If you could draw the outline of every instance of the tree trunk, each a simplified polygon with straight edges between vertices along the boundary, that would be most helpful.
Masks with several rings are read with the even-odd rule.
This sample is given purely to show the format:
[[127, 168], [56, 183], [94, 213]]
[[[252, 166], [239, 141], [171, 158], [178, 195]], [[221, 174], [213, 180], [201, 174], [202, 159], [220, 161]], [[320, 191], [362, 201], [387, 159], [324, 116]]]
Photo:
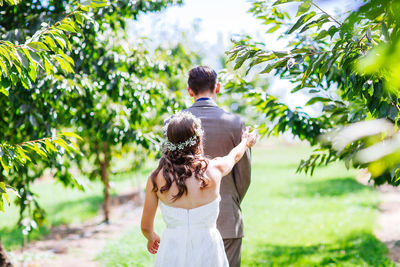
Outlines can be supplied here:
[[9, 260], [8, 260], [6, 252], [0, 240], [0, 267], [11, 267], [13, 266]]
[[109, 181], [109, 175], [108, 171], [109, 163], [109, 157], [108, 146], [107, 142], [103, 142], [103, 150], [104, 158], [102, 162], [100, 163], [101, 165], [101, 177], [104, 187], [104, 201], [103, 205], [104, 217], [104, 221], [109, 224], [110, 218], [109, 219], [110, 212], [110, 206], [111, 204], [109, 190], [110, 186]]

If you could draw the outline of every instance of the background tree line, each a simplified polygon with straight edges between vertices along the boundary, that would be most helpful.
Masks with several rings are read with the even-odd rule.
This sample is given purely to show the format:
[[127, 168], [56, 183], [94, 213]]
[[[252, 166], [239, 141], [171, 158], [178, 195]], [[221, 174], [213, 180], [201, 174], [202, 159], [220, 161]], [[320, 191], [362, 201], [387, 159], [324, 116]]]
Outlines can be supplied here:
[[50, 168], [53, 176], [64, 185], [84, 189], [80, 180], [70, 173], [76, 168], [91, 179], [101, 179], [104, 185], [104, 219], [108, 223], [110, 208], [110, 189], [109, 172], [115, 156], [129, 153], [131, 160], [130, 169], [136, 169], [150, 153], [150, 148], [158, 145], [157, 128], [163, 114], [168, 113], [183, 100], [178, 90], [184, 82], [183, 75], [199, 58], [180, 44], [170, 47], [159, 47], [149, 50], [148, 40], [135, 36], [130, 36], [126, 29], [127, 21], [136, 19], [139, 13], [158, 11], [180, 1], [165, 0], [151, 1], [110, 1], [36, 1], [28, 1], [0, 3], [4, 14], [0, 17], [0, 68], [2, 72], [0, 87], [0, 101], [3, 106], [0, 122], [1, 135], [0, 144], [0, 209], [3, 210], [3, 197], [9, 204], [9, 193], [16, 193], [16, 203], [20, 208], [19, 224], [26, 235], [45, 220], [45, 213], [30, 188], [31, 184], [43, 175], [44, 171]]
[[[400, 184], [398, 124], [400, 112], [399, 99], [399, 60], [400, 56], [399, 43], [400, 29], [399, 19], [400, 3], [396, 1], [364, 0], [356, 10], [350, 10], [338, 18], [333, 14], [329, 14], [312, 0], [280, 0], [278, 1], [252, 1], [252, 7], [249, 11], [266, 25], [266, 34], [278, 33], [280, 39], [287, 43], [286, 47], [280, 51], [269, 50], [267, 44], [253, 41], [252, 36], [246, 36], [235, 41], [234, 46], [227, 54], [235, 69], [243, 68], [247, 73], [271, 74], [292, 83], [291, 93], [301, 93], [311, 96], [306, 105], [312, 105], [319, 110], [318, 116], [313, 116], [299, 108], [293, 110], [263, 88], [255, 86], [242, 76], [232, 80], [227, 84], [231, 91], [240, 93], [252, 101], [259, 113], [263, 114], [260, 129], [263, 134], [278, 134], [288, 132], [302, 140], [307, 140], [315, 149], [308, 159], [301, 161], [298, 170], [313, 173], [315, 167], [339, 160], [344, 161], [347, 167], [368, 168], [376, 185], [387, 183], [397, 186]], [[297, 12], [291, 15], [289, 9], [297, 4]]]

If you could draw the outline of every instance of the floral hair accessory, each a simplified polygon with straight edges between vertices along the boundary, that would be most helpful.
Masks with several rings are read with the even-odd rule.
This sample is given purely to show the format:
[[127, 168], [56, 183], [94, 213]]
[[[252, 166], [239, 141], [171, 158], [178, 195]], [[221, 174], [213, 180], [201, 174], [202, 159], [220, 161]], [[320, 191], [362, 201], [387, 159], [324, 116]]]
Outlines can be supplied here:
[[[196, 117], [191, 113], [186, 111], [182, 111], [177, 113], [176, 114], [169, 117], [163, 127], [163, 145], [168, 151], [182, 150], [186, 147], [195, 145], [197, 137], [199, 137], [203, 136], [203, 132], [200, 119]], [[186, 141], [175, 144], [168, 140], [167, 133], [168, 126], [170, 122], [173, 118], [178, 118], [180, 117], [184, 118], [182, 117], [190, 118], [194, 121], [195, 125], [195, 135], [186, 140]]]

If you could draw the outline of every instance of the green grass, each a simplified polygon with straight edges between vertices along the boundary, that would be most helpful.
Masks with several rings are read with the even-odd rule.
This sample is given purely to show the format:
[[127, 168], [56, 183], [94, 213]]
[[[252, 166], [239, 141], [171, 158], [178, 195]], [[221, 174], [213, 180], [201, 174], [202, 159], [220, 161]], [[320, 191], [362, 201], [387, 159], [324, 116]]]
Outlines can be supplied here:
[[[33, 192], [37, 193], [39, 203], [46, 212], [46, 223], [31, 233], [29, 240], [36, 240], [41, 238], [50, 232], [51, 227], [64, 224], [80, 223], [99, 214], [103, 200], [102, 190], [103, 189], [101, 181], [87, 182], [87, 187], [85, 191], [81, 191], [77, 189], [67, 188], [53, 180], [36, 183], [32, 186]], [[27, 239], [16, 225], [19, 214], [18, 208], [12, 204], [11, 207], [7, 208], [5, 213], [0, 213], [0, 238], [4, 246], [9, 250], [19, 248]], [[120, 192], [123, 192], [130, 188], [143, 187], [144, 176], [148, 175], [149, 170], [148, 167], [137, 173], [131, 173], [112, 175], [111, 180], [113, 188], [111, 193], [114, 195]]]
[[[373, 235], [379, 202], [378, 195], [374, 190], [358, 183], [354, 178], [356, 171], [347, 171], [341, 163], [317, 169], [313, 177], [295, 174], [298, 161], [309, 153], [310, 149], [304, 146], [282, 146], [272, 149], [264, 149], [259, 147], [253, 150], [252, 184], [242, 204], [245, 223], [245, 235], [242, 252], [242, 266], [394, 266], [385, 256], [387, 251], [384, 245]], [[141, 235], [139, 227], [134, 227], [129, 233], [120, 233], [123, 237], [110, 241], [98, 256], [98, 260], [105, 266], [151, 266], [155, 257], [146, 252], [146, 241]], [[156, 222], [159, 235], [161, 233], [163, 225], [159, 213]]]
[[[109, 241], [101, 253], [97, 256], [96, 260], [100, 261], [102, 264], [102, 266], [135, 267], [148, 267], [154, 265], [154, 256], [147, 252], [146, 245], [147, 245], [146, 240], [142, 235], [139, 227], [134, 227], [131, 231], [121, 234], [122, 238], [118, 238], [114, 240]], [[156, 232], [161, 234], [165, 227], [162, 221], [161, 214], [157, 213], [155, 226]]]

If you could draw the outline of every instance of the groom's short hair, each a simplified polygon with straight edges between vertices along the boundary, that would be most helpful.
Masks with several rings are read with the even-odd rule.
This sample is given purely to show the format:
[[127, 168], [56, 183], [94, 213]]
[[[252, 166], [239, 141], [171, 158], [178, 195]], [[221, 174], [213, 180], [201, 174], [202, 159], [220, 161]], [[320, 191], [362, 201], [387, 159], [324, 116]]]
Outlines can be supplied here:
[[188, 85], [193, 91], [196, 95], [203, 92], [208, 91], [213, 91], [215, 87], [217, 79], [217, 73], [211, 68], [207, 66], [199, 66], [190, 70], [189, 75], [188, 81]]

